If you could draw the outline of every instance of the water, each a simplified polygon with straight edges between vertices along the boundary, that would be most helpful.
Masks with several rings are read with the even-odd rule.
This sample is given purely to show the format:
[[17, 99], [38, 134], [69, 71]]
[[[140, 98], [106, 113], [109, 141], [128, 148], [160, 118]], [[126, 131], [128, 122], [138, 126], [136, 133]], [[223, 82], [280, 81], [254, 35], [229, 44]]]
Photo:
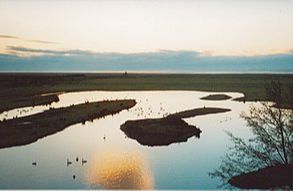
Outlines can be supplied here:
[[[142, 91], [114, 92], [92, 91], [88, 92], [65, 93], [59, 96], [60, 101], [49, 106], [41, 106], [15, 109], [0, 114], [0, 119], [28, 115], [46, 110], [50, 107], [61, 107], [88, 101], [98, 101], [108, 99], [137, 99], [137, 105], [129, 110], [122, 111], [118, 114], [89, 122], [84, 125], [78, 124], [69, 127], [62, 131], [50, 136], [40, 139], [36, 142], [28, 145], [0, 149], [0, 188], [81, 188], [114, 188], [125, 187], [165, 189], [215, 189], [220, 184], [219, 180], [211, 178], [208, 174], [220, 166], [221, 160], [231, 143], [225, 131], [231, 131], [234, 135], [246, 138], [252, 136], [243, 119], [239, 117], [240, 113], [249, 110], [250, 102], [244, 103], [230, 100], [220, 101], [212, 101], [200, 100], [199, 98], [211, 94], [207, 92], [187, 91]], [[187, 142], [175, 143], [168, 146], [149, 147], [140, 145], [136, 140], [127, 138], [119, 127], [127, 120], [162, 117], [166, 114], [204, 106], [231, 108], [231, 112], [201, 116], [185, 119], [187, 123], [198, 126], [202, 131], [200, 138], [190, 137]], [[243, 95], [239, 93], [226, 93], [234, 98]], [[66, 164], [67, 159], [71, 161], [71, 166]], [[82, 159], [86, 160], [86, 163], [82, 164]], [[31, 164], [36, 161], [36, 166]]]

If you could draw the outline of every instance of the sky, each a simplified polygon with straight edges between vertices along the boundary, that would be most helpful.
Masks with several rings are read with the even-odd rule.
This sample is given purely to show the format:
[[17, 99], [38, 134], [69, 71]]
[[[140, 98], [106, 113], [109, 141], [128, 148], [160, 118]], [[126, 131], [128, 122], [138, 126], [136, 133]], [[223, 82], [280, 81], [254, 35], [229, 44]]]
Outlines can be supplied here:
[[[279, 55], [291, 56], [293, 49], [293, 1], [289, 0], [186, 0], [83, 0], [0, 0], [0, 54], [4, 54], [6, 61], [8, 54], [16, 57], [53, 56], [70, 56], [80, 54], [90, 57], [97, 54], [104, 54], [108, 56], [114, 53], [128, 56], [132, 55], [136, 56], [142, 54], [176, 52], [182, 53], [193, 52], [196, 56], [200, 55], [204, 57], [221, 56], [233, 58], [238, 57], [253, 57]], [[0, 59], [0, 71], [4, 61]], [[93, 59], [96, 64], [99, 60]], [[13, 64], [12, 59], [8, 62]]]

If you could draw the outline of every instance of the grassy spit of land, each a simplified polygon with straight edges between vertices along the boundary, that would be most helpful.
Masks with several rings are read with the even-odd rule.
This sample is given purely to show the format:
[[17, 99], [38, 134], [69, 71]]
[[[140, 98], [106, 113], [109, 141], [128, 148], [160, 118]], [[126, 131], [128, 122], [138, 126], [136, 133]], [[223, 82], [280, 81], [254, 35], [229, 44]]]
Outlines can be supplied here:
[[89, 120], [91, 120], [113, 114], [117, 113], [125, 109], [128, 109], [132, 107], [136, 104], [136, 100], [117, 100], [115, 101], [106, 101], [87, 103], [61, 108], [52, 109], [44, 111], [44, 112], [24, 117], [5, 120], [0, 123], [0, 148], [22, 145], [28, 144], [36, 141], [40, 138], [50, 135], [62, 130], [71, 125], [79, 123], [84, 123]]
[[171, 114], [166, 117], [154, 119], [130, 120], [121, 125], [120, 129], [129, 137], [138, 141], [140, 144], [150, 146], [157, 146], [168, 145], [172, 143], [181, 142], [187, 141], [187, 139], [193, 136], [200, 137], [201, 130], [195, 126], [190, 125], [181, 118], [186, 118], [210, 114], [226, 112], [231, 111], [230, 109], [218, 108], [195, 108], [197, 109], [188, 110], [172, 114]]
[[43, 97], [39, 95], [48, 93], [96, 90], [121, 91], [130, 90], [192, 90], [205, 91], [228, 92], [241, 92], [245, 94], [245, 101], [254, 101], [258, 100], [269, 101], [265, 94], [265, 87], [273, 80], [279, 80], [283, 85], [284, 92], [292, 91], [293, 78], [293, 74], [126, 74], [72, 74], [50, 73], [20, 73], [16, 74], [10, 73], [2, 73], [0, 76], [0, 112], [10, 109], [21, 107], [43, 104], [48, 104], [58, 99], [57, 95], [52, 95]]
[[223, 108], [207, 107], [201, 107], [203, 108], [199, 108], [183, 111], [168, 115], [170, 117], [171, 117], [188, 118], [202, 115], [213, 114], [227, 112], [232, 111], [229, 109]]

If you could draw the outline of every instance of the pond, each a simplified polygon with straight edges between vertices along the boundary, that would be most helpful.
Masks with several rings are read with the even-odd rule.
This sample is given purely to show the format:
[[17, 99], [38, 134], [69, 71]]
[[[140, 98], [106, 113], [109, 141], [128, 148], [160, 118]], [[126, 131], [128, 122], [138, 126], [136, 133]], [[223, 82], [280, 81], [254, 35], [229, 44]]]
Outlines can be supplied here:
[[[244, 96], [239, 93], [224, 93], [233, 98], [221, 101], [200, 100], [201, 97], [208, 96], [210, 92], [186, 91], [129, 91], [121, 92], [99, 91], [67, 93], [59, 95], [60, 101], [49, 106], [40, 106], [14, 109], [0, 114], [0, 119], [18, 117], [37, 113], [48, 109], [67, 106], [74, 104], [94, 101], [124, 99], [134, 99], [138, 102], [134, 107], [114, 115], [81, 124], [73, 125], [58, 133], [48, 136], [28, 145], [0, 149], [0, 188], [40, 188], [45, 189], [64, 188], [71, 189], [76, 188], [80, 189], [87, 188], [140, 188], [163, 189], [215, 189], [220, 184], [219, 180], [210, 178], [209, 173], [219, 167], [221, 160], [231, 143], [226, 131], [232, 132], [234, 135], [248, 138], [252, 136], [243, 119], [238, 116], [243, 111], [248, 111], [251, 104], [255, 105], [259, 103], [233, 101], [234, 98]], [[148, 146], [140, 145], [136, 140], [128, 138], [120, 129], [120, 125], [129, 120], [164, 117], [168, 114], [199, 107], [218, 107], [231, 109], [230, 112], [193, 117], [184, 119], [188, 124], [196, 126], [202, 130], [200, 138], [194, 137], [189, 138], [187, 142], [175, 143], [165, 146]]]

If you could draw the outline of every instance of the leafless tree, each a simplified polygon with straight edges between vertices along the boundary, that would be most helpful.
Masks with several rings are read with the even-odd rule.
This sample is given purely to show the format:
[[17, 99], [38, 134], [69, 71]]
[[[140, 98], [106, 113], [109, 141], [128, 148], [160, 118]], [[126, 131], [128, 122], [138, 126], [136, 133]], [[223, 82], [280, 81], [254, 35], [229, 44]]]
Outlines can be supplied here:
[[[217, 177], [221, 179], [223, 183], [221, 186], [228, 186], [227, 183], [230, 178], [234, 176], [271, 166], [292, 164], [293, 162], [293, 109], [281, 109], [285, 105], [290, 108], [292, 108], [290, 97], [286, 100], [282, 91], [282, 85], [278, 82], [272, 82], [267, 89], [267, 97], [275, 103], [262, 102], [260, 107], [252, 106], [248, 113], [241, 113], [241, 117], [247, 122], [247, 125], [251, 130], [254, 135], [255, 136], [247, 141], [243, 139], [235, 136], [228, 132], [227, 133], [230, 137], [233, 143], [222, 162], [221, 166], [217, 170], [209, 174], [213, 177]], [[292, 95], [293, 90], [291, 89], [288, 93]]]

